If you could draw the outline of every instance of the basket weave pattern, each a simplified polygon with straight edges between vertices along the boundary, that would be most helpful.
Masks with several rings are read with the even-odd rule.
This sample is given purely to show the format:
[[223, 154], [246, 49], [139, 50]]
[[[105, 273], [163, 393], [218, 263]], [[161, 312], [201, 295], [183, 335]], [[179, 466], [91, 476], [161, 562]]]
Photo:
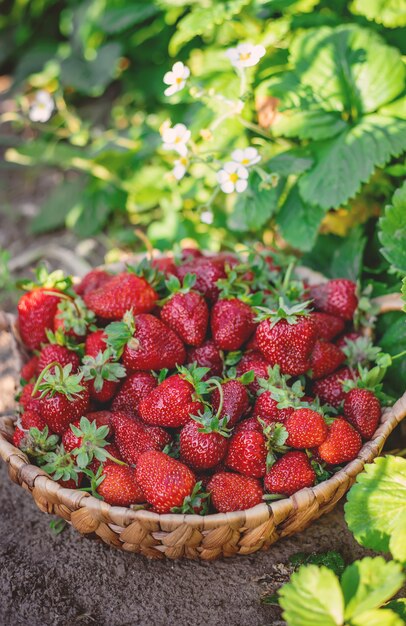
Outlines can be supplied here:
[[[288, 498], [267, 504], [263, 503], [248, 510], [224, 514], [199, 515], [169, 514], [161, 515], [147, 511], [109, 505], [85, 492], [64, 488], [54, 481], [41, 469], [31, 464], [25, 455], [10, 443], [14, 428], [15, 416], [0, 417], [0, 455], [7, 464], [11, 480], [28, 490], [41, 511], [59, 516], [69, 522], [82, 534], [99, 539], [106, 543], [119, 549], [142, 554], [150, 558], [188, 558], [210, 560], [224, 556], [243, 555], [266, 549], [280, 538], [291, 535], [306, 528], [313, 520], [330, 511], [351, 486], [366, 463], [371, 462], [380, 452], [388, 436], [406, 414], [406, 392], [393, 406], [383, 411], [381, 422], [371, 441], [365, 443], [357, 458], [327, 480], [312, 488], [303, 489]], [[22, 358], [12, 316], [0, 314], [0, 330], [11, 332], [15, 340], [13, 349], [18, 360]], [[381, 312], [400, 309], [402, 303], [398, 297], [392, 295], [380, 299], [379, 304]]]

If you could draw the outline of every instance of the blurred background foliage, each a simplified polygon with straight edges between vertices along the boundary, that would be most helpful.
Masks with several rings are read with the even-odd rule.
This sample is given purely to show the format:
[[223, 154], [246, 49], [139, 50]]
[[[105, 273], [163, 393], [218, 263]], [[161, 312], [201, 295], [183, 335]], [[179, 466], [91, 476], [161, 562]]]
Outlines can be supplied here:
[[[143, 229], [155, 247], [165, 249], [190, 238], [203, 248], [216, 249], [245, 240], [262, 240], [304, 254], [304, 262], [326, 274], [361, 279], [376, 295], [399, 289], [400, 277], [406, 274], [406, 187], [392, 200], [405, 178], [406, 116], [405, 79], [406, 29], [406, 0], [153, 0], [66, 0], [2, 0], [0, 58], [3, 102], [0, 137], [5, 156], [3, 168], [57, 169], [64, 178], [49, 195], [29, 225], [33, 235], [65, 228], [84, 238], [107, 235], [111, 249], [140, 247], [134, 229]], [[172, 178], [173, 156], [162, 150], [159, 129], [166, 120], [187, 125], [200, 152], [225, 160], [236, 147], [256, 146], [262, 156], [261, 167], [280, 182], [274, 187], [252, 172], [247, 191], [241, 194], [216, 193], [216, 173], [199, 160], [191, 165], [188, 174], [180, 182]], [[250, 87], [243, 95], [243, 110], [218, 122], [224, 108], [220, 97], [239, 98], [239, 78], [225, 55], [226, 49], [242, 42], [264, 45], [267, 53], [248, 73]], [[163, 76], [178, 59], [188, 65], [201, 98], [187, 88], [169, 99], [164, 96]], [[44, 89], [51, 93], [55, 103], [54, 115], [45, 123], [32, 123], [28, 114], [36, 91]], [[395, 349], [406, 343], [406, 328], [399, 325]], [[381, 331], [391, 333], [398, 318], [396, 314]], [[210, 221], [201, 217], [208, 209], [213, 213]], [[406, 360], [397, 372], [406, 375]], [[7, 250], [2, 252], [3, 265], [8, 259]], [[385, 346], [390, 351], [391, 336]]]

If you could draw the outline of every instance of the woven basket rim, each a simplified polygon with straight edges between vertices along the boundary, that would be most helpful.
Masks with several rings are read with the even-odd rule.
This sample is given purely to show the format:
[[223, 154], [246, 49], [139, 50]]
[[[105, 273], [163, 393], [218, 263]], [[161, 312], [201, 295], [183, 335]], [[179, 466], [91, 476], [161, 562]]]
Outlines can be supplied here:
[[[364, 443], [357, 457], [328, 479], [310, 488], [301, 489], [291, 496], [272, 502], [259, 504], [249, 509], [227, 513], [215, 513], [203, 516], [195, 514], [180, 514], [176, 513], [160, 514], [145, 510], [134, 510], [129, 507], [118, 507], [99, 500], [90, 494], [76, 489], [68, 489], [60, 485], [38, 467], [30, 463], [26, 455], [9, 442], [16, 416], [9, 413], [0, 417], [0, 455], [7, 464], [21, 475], [22, 480], [33, 487], [35, 482], [41, 481], [41, 489], [56, 496], [63, 502], [68, 502], [75, 510], [84, 507], [102, 509], [104, 518], [125, 520], [125, 526], [140, 518], [145, 522], [149, 521], [154, 522], [158, 520], [169, 527], [174, 527], [184, 523], [201, 528], [211, 528], [226, 523], [232, 526], [250, 525], [250, 521], [266, 520], [272, 515], [277, 519], [288, 509], [295, 511], [315, 499], [320, 502], [328, 502], [341, 486], [356, 476], [363, 468], [364, 464], [372, 461], [380, 452], [388, 436], [406, 415], [406, 391], [392, 406], [383, 410], [380, 424], [372, 439]], [[394, 293], [374, 299], [374, 303], [379, 307], [379, 314], [390, 311], [401, 311], [403, 304], [400, 294]], [[12, 334], [17, 358], [21, 361], [21, 353], [18, 348], [15, 325], [15, 315], [0, 312], [0, 330]], [[327, 280], [324, 276], [307, 268], [301, 268], [301, 275], [310, 282], [319, 282]]]

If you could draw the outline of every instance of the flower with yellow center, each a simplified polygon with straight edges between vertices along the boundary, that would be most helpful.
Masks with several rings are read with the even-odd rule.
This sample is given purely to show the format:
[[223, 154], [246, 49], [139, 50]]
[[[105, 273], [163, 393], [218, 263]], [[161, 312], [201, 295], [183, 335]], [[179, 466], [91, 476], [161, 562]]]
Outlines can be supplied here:
[[172, 173], [176, 180], [181, 180], [184, 176], [186, 173], [187, 167], [189, 162], [186, 156], [181, 156], [180, 158], [175, 160], [174, 163], [174, 167], [172, 171]]
[[244, 149], [237, 149], [232, 152], [231, 157], [232, 161], [240, 164], [245, 167], [249, 167], [257, 163], [261, 160], [261, 156], [259, 154], [257, 149], [253, 147], [249, 147]]
[[163, 144], [163, 150], [174, 150], [183, 157], [186, 157], [188, 151], [186, 143], [190, 140], [191, 134], [190, 130], [183, 124], [179, 123], [173, 127], [169, 126], [166, 126], [161, 129], [161, 133]]
[[55, 107], [53, 98], [48, 91], [44, 90], [40, 90], [36, 92], [34, 100], [30, 107], [28, 115], [31, 121], [36, 122], [47, 122], [50, 118]]
[[190, 76], [190, 72], [189, 68], [182, 63], [178, 61], [173, 65], [172, 70], [168, 72], [164, 75], [163, 82], [169, 86], [165, 89], [164, 93], [166, 96], [170, 96], [180, 91], [185, 87], [187, 78]]
[[231, 161], [224, 164], [224, 167], [217, 174], [217, 179], [223, 192], [227, 194], [234, 192], [241, 193], [247, 188], [248, 170], [240, 164]]
[[255, 66], [265, 54], [266, 51], [263, 45], [256, 45], [249, 43], [240, 43], [237, 47], [228, 49], [225, 54], [229, 59], [233, 66], [240, 69], [243, 68]]

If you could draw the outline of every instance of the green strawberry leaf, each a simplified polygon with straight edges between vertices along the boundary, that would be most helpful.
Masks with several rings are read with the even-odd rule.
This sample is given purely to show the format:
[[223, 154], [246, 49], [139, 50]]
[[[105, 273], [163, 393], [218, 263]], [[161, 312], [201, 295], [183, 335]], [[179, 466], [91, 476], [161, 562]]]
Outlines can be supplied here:
[[379, 221], [379, 230], [378, 234], [380, 242], [382, 245], [381, 252], [394, 269], [402, 273], [406, 273], [406, 181], [402, 187], [395, 192], [392, 199], [392, 204], [385, 207], [385, 212]]
[[319, 227], [325, 213], [325, 210], [313, 204], [306, 203], [302, 200], [297, 184], [290, 191], [285, 201], [277, 214], [276, 221], [282, 236], [285, 240], [295, 248], [305, 252], [311, 250], [317, 237]]
[[339, 552], [333, 551], [329, 551], [325, 553], [309, 553], [299, 552], [289, 558], [289, 562], [297, 568], [302, 565], [307, 565], [311, 564], [319, 566], [323, 565], [333, 571], [336, 575], [340, 577], [344, 571], [345, 567], [345, 563], [343, 558]]
[[265, 183], [255, 170], [250, 177], [248, 189], [243, 193], [238, 195], [233, 211], [230, 215], [228, 221], [228, 226], [232, 231], [243, 232], [256, 232], [266, 225], [275, 213], [277, 209], [277, 203], [283, 187], [282, 179], [274, 186], [270, 183]]
[[386, 608], [390, 609], [402, 618], [405, 622], [406, 624], [406, 598], [398, 598], [400, 599], [393, 600], [390, 602], [386, 604]]
[[355, 281], [359, 278], [362, 270], [362, 262], [366, 239], [362, 228], [359, 227], [352, 229], [348, 237], [344, 238], [332, 235], [320, 235], [317, 240], [310, 253], [306, 254], [303, 258], [303, 264], [317, 271], [319, 271], [328, 278], [346, 278]]
[[374, 21], [389, 28], [403, 27], [406, 26], [406, 12], [404, 2], [403, 0], [354, 0], [352, 3], [350, 8], [353, 13], [364, 16], [370, 21]]
[[302, 567], [292, 575], [290, 581], [279, 590], [280, 604], [283, 610], [283, 617], [289, 626], [341, 626], [344, 622], [344, 599], [337, 576], [329, 569], [323, 566], [310, 565]]
[[392, 552], [393, 557], [405, 563], [405, 549], [401, 545], [399, 534], [406, 535], [406, 460], [400, 457], [386, 456], [377, 458], [373, 463], [365, 465], [365, 471], [358, 476], [356, 482], [349, 492], [345, 509], [345, 515], [346, 521], [356, 540], [365, 547], [371, 548], [377, 551]]
[[367, 611], [361, 614], [355, 618], [351, 620], [351, 626], [404, 626], [404, 621], [397, 615], [393, 611], [386, 609], [375, 610]]

